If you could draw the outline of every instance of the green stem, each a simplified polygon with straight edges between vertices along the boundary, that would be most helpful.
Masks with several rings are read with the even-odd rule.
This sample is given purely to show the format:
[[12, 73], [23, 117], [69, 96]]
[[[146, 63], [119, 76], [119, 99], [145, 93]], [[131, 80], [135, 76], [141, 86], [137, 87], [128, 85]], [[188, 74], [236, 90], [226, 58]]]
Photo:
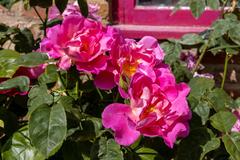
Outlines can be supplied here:
[[104, 98], [101, 92], [97, 87], [96, 89], [99, 95], [101, 100], [105, 99]]
[[44, 21], [37, 10], [35, 6], [33, 6], [33, 8], [40, 20], [41, 20], [42, 24], [44, 24]]
[[43, 24], [44, 32], [44, 37], [47, 37], [47, 26], [48, 18], [48, 14], [49, 8], [46, 8], [45, 14], [46, 16], [45, 20]]
[[67, 89], [65, 82], [64, 84], [64, 81], [60, 72], [58, 72], [59, 79], [64, 89], [67, 96], [69, 96], [69, 92], [68, 94]]
[[228, 53], [226, 53], [225, 59], [224, 70], [223, 77], [221, 85], [221, 89], [225, 88], [224, 87], [225, 82], [228, 68], [228, 63], [231, 57], [231, 55], [230, 57]]
[[[208, 47], [208, 46], [209, 45], [205, 45], [198, 59], [194, 68], [192, 72], [195, 73], [197, 70], [205, 54]], [[208, 42], [206, 43], [208, 44]]]

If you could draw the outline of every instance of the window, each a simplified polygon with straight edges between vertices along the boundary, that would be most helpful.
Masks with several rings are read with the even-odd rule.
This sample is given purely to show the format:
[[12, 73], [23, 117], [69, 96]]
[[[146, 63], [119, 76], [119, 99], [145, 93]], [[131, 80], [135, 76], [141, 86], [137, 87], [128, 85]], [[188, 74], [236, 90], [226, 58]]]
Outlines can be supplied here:
[[192, 16], [191, 12], [188, 7], [184, 7], [180, 10], [172, 14], [173, 7], [179, 0], [111, 0], [110, 5], [111, 19], [116, 28], [120, 29], [126, 37], [133, 38], [140, 38], [145, 35], [149, 35], [154, 36], [160, 39], [173, 38], [177, 38], [181, 37], [184, 33], [195, 33], [200, 32], [206, 29], [210, 26], [213, 21], [217, 19], [219, 15], [219, 11], [214, 11], [207, 8], [205, 12], [197, 20]]

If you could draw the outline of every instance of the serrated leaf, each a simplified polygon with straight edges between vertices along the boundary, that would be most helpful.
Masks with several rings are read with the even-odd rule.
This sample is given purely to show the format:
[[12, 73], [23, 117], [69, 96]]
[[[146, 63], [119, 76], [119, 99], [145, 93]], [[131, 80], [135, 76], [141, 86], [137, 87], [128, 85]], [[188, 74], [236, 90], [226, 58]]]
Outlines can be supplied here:
[[223, 90], [219, 88], [214, 89], [212, 92], [210, 92], [208, 96], [212, 104], [212, 106], [216, 112], [223, 110], [225, 110], [231, 108], [234, 103], [231, 97]]
[[68, 3], [68, 0], [55, 0], [55, 4], [60, 12], [61, 13], [63, 13]]
[[190, 80], [189, 85], [191, 89], [191, 91], [189, 97], [193, 96], [194, 97], [198, 99], [208, 90], [210, 90], [214, 87], [215, 83], [214, 80], [206, 78], [194, 78]]
[[192, 130], [191, 129], [189, 136], [182, 140], [179, 145], [178, 148], [176, 155], [176, 160], [199, 160], [200, 158], [200, 156], [203, 150], [202, 146], [204, 146], [211, 138], [211, 134], [207, 128], [199, 127]]
[[30, 67], [35, 67], [41, 65], [39, 64], [43, 64], [48, 60], [48, 56], [45, 54], [43, 53], [33, 52], [31, 53], [25, 54], [20, 56], [17, 60], [16, 62], [19, 66]]
[[28, 128], [29, 127], [25, 126], [18, 131], [13, 134], [12, 138], [9, 139], [7, 143], [6, 142], [2, 149], [1, 155], [4, 160], [44, 160], [45, 158], [32, 146], [30, 141], [29, 138]]
[[72, 107], [73, 109], [74, 99], [72, 97], [68, 96], [61, 96], [59, 100], [59, 103], [64, 107], [65, 111], [70, 112], [71, 112]]
[[3, 90], [15, 89], [19, 91], [20, 92], [27, 92], [29, 89], [30, 81], [28, 77], [24, 76], [17, 76], [19, 77], [15, 77], [11, 79], [9, 79], [1, 83], [0, 84], [0, 91]]
[[28, 111], [28, 115], [31, 115], [32, 112], [40, 106], [44, 104], [51, 105], [53, 102], [53, 96], [50, 94], [48, 94], [47, 87], [44, 85], [40, 86], [34, 86], [30, 91], [28, 95], [29, 98], [28, 103], [29, 110]]
[[0, 53], [0, 78], [11, 78], [15, 73], [19, 67], [16, 62], [16, 61], [20, 56], [21, 55], [17, 52], [12, 50], [1, 50]]
[[177, 42], [164, 42], [160, 44], [162, 45], [161, 46], [166, 54], [165, 57], [165, 62], [169, 64], [171, 64], [175, 62], [175, 61], [179, 59], [181, 51], [182, 51], [182, 47], [181, 44], [180, 44]]
[[231, 29], [230, 29], [228, 33], [231, 40], [238, 45], [240, 45], [240, 24], [237, 25]]
[[57, 82], [58, 78], [58, 74], [57, 69], [58, 69], [56, 65], [52, 64], [48, 65], [45, 69], [44, 73], [42, 73], [38, 78], [39, 83], [42, 84], [46, 84], [53, 83]]
[[64, 143], [62, 148], [63, 152], [63, 156], [64, 160], [90, 160], [90, 151], [92, 144], [91, 142], [87, 141], [83, 142], [67, 141], [65, 142]]
[[229, 136], [228, 134], [224, 135], [222, 139], [224, 143], [225, 147], [227, 151], [231, 156], [233, 160], [240, 160], [240, 133], [235, 133], [237, 132], [233, 133], [232, 132]]
[[213, 138], [209, 141], [203, 146], [202, 147], [203, 150], [201, 154], [200, 159], [201, 160], [203, 159], [205, 155], [211, 151], [215, 150], [220, 147], [220, 142], [219, 138]]
[[215, 21], [212, 26], [213, 31], [211, 33], [209, 38], [211, 39], [215, 39], [220, 37], [224, 35], [228, 32], [228, 30], [234, 27], [235, 23], [234, 23], [229, 19], [220, 19], [216, 21]]
[[121, 150], [120, 151], [120, 146], [112, 139], [108, 139], [104, 137], [101, 137], [100, 139], [95, 142], [91, 150], [91, 159], [94, 160], [123, 160], [123, 154]]
[[190, 8], [192, 12], [192, 14], [195, 15], [193, 16], [197, 18], [200, 17], [200, 16], [205, 9], [205, 0], [191, 0], [190, 3]]
[[61, 146], [63, 142], [66, 137], [67, 130], [67, 126], [66, 115], [63, 106], [59, 104], [56, 104], [51, 107], [45, 105], [40, 107], [33, 111], [33, 112], [30, 117], [29, 122], [29, 133], [32, 144], [47, 158], [56, 153]]
[[102, 127], [101, 119], [100, 119], [93, 117], [89, 117], [85, 120], [82, 120], [80, 123], [79, 130], [78, 130], [74, 133], [72, 137], [74, 137], [72, 138], [78, 141], [85, 141], [89, 140], [94, 139], [98, 136]]
[[210, 111], [210, 107], [208, 103], [204, 101], [200, 101], [198, 104], [193, 110], [197, 115], [201, 117], [202, 123], [204, 126], [207, 121], [209, 117]]
[[219, 112], [218, 112], [212, 116], [210, 118], [211, 125], [216, 129], [222, 132], [226, 132], [225, 133], [229, 132], [235, 123], [237, 119], [233, 114], [233, 113], [226, 111], [221, 111]]
[[18, 32], [17, 33], [13, 38], [12, 40], [15, 45], [15, 50], [19, 52], [29, 53], [30, 52], [34, 49], [34, 38], [32, 33], [30, 29], [26, 28], [24, 28], [24, 29]]
[[207, 6], [208, 6], [213, 9], [215, 10], [219, 9], [220, 5], [220, 4], [219, 0], [207, 0]]
[[203, 40], [201, 36], [197, 34], [191, 33], [193, 34], [186, 34], [181, 38], [182, 39], [178, 42], [184, 45], [195, 45], [203, 42]]

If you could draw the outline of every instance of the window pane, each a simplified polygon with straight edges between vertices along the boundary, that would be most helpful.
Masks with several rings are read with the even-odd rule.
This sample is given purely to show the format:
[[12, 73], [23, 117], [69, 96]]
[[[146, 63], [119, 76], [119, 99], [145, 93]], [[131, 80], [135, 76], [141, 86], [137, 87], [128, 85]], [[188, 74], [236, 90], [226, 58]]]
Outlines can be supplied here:
[[137, 5], [150, 6], [172, 6], [176, 4], [179, 0], [137, 0]]

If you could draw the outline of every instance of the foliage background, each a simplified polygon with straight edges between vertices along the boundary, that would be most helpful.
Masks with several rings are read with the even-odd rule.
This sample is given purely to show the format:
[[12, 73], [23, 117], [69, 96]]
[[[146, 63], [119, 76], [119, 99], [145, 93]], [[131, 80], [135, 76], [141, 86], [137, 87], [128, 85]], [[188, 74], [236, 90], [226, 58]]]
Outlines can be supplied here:
[[[1, 159], [21, 159], [25, 160], [58, 159], [84, 159], [118, 160], [122, 159], [143, 160], [169, 159], [182, 160], [214, 159], [219, 160], [240, 160], [240, 133], [230, 131], [238, 118], [231, 112], [240, 106], [240, 98], [233, 99], [223, 90], [229, 61], [234, 56], [239, 56], [240, 42], [240, 26], [238, 5], [240, 1], [216, 0], [180, 0], [176, 9], [182, 5], [189, 5], [194, 16], [199, 17], [207, 4], [213, 9], [221, 9], [223, 17], [213, 24], [210, 29], [199, 34], [188, 34], [178, 40], [170, 39], [160, 43], [166, 54], [166, 61], [171, 67], [178, 81], [188, 82], [191, 87], [191, 92], [188, 99], [193, 115], [190, 125], [190, 134], [186, 139], [178, 140], [173, 150], [166, 147], [161, 138], [150, 138], [142, 137], [134, 144], [129, 147], [118, 146], [113, 139], [112, 131], [103, 129], [101, 122], [101, 113], [105, 106], [115, 101], [121, 102], [125, 101], [119, 97], [115, 89], [107, 92], [96, 89], [90, 75], [79, 74], [73, 67], [69, 72], [57, 70], [55, 65], [49, 64], [43, 74], [35, 82], [31, 82], [27, 76], [12, 77], [19, 67], [33, 67], [51, 61], [41, 53], [33, 53], [32, 51], [38, 49], [41, 38], [34, 38], [29, 28], [21, 29], [0, 24], [0, 46], [2, 46], [0, 53], [0, 77], [9, 79], [0, 85], [0, 91], [15, 88], [22, 92], [30, 90], [29, 94], [24, 96], [9, 96], [5, 94], [0, 95], [0, 128], [1, 137], [0, 141]], [[210, 55], [222, 54], [225, 58], [224, 71], [221, 87], [217, 87], [213, 79], [204, 78], [193, 78], [193, 73], [198, 70], [203, 57]], [[198, 59], [194, 69], [190, 71], [186, 68], [186, 63], [178, 59], [183, 50], [189, 50], [194, 48], [198, 52]], [[39, 6], [45, 9], [46, 13], [53, 2], [48, 0], [37, 1], [25, 0], [26, 8]], [[61, 22], [54, 20], [49, 22], [43, 18], [41, 26], [44, 35], [46, 28]], [[88, 12], [85, 0], [78, 0], [83, 15], [87, 16]], [[64, 0], [60, 1], [54, 0], [60, 11], [64, 10], [68, 1]], [[15, 51], [7, 49], [3, 47], [8, 40], [15, 45]], [[0, 3], [9, 7], [16, 1], [0, 1]], [[227, 4], [231, 6], [227, 11], [223, 9]]]

